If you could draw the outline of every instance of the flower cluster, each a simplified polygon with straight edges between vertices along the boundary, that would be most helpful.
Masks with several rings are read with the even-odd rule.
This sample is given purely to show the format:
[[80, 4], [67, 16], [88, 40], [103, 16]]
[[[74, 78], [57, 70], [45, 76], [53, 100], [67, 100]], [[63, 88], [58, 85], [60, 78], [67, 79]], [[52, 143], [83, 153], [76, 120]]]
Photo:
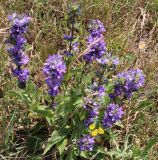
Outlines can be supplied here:
[[102, 23], [98, 20], [91, 20], [91, 22], [90, 22], [88, 31], [89, 31], [91, 37], [94, 38], [98, 38], [102, 37], [102, 33], [106, 31], [105, 30], [103, 23]]
[[71, 41], [75, 40], [74, 39], [74, 37], [70, 35], [64, 35], [64, 40]]
[[113, 69], [117, 68], [116, 67], [119, 63], [119, 58], [114, 56], [113, 57], [111, 53], [110, 53], [106, 55], [97, 60], [101, 65], [111, 67]]
[[87, 98], [85, 105], [83, 106], [84, 108], [88, 113], [88, 117], [84, 122], [84, 124], [87, 128], [90, 124], [94, 123], [94, 119], [98, 117], [99, 112], [99, 108], [100, 108], [99, 104], [97, 104], [94, 100], [88, 99]]
[[73, 56], [75, 51], [76, 53], [79, 49], [79, 43], [77, 42], [77, 38], [74, 36], [76, 28], [76, 25], [75, 25], [77, 22], [78, 17], [80, 14], [80, 6], [74, 3], [73, 3], [67, 8], [69, 8], [67, 14], [67, 24], [69, 27], [69, 33], [70, 31], [69, 35], [64, 35], [64, 40], [68, 41], [66, 43], [68, 47], [68, 49], [64, 51], [64, 54], [67, 56]]
[[88, 36], [87, 41], [87, 48], [89, 49], [88, 53], [84, 55], [84, 60], [88, 63], [90, 63], [94, 61], [94, 60], [98, 60], [103, 56], [106, 51], [106, 45], [103, 38], [103, 32], [105, 32], [105, 29], [103, 24], [98, 20], [92, 20], [90, 24], [89, 30], [88, 30], [90, 35]]
[[73, 24], [73, 26], [76, 22], [76, 20], [79, 16], [81, 12], [80, 4], [79, 6], [77, 3], [73, 2], [69, 4], [71, 5], [68, 6], [67, 15], [67, 20], [68, 24], [72, 24], [71, 25]]
[[12, 69], [13, 74], [18, 78], [19, 83], [19, 87], [23, 88], [24, 87], [25, 87], [27, 79], [29, 78], [29, 71], [26, 69], [22, 69], [22, 66], [26, 65], [28, 63], [29, 59], [27, 55], [25, 55], [24, 51], [24, 47], [27, 41], [26, 40], [24, 36], [24, 34], [27, 30], [28, 26], [29, 21], [30, 23], [31, 18], [27, 16], [22, 15], [18, 15], [14, 13], [15, 14], [10, 15], [9, 18], [10, 23], [11, 21], [12, 26], [10, 32], [10, 36], [7, 42], [8, 43], [9, 43], [11, 47], [8, 50], [8, 52], [12, 60], [16, 65], [17, 67], [14, 69]]
[[123, 95], [124, 98], [129, 99], [131, 98], [132, 94], [132, 92], [138, 91], [138, 89], [139, 89], [144, 85], [145, 81], [145, 77], [142, 71], [143, 70], [137, 69], [132, 69], [126, 72], [119, 73], [117, 76], [118, 80], [115, 84], [114, 89], [114, 95], [113, 93], [112, 97], [116, 97], [122, 95]]
[[[95, 98], [92, 100], [91, 98], [85, 98], [85, 102], [84, 106], [83, 106], [86, 111], [88, 114], [87, 118], [88, 119], [84, 120], [84, 125], [85, 125], [87, 129], [88, 127], [90, 131], [89, 135], [83, 136], [85, 137], [81, 139], [79, 145], [80, 150], [83, 151], [92, 151], [93, 149], [94, 143], [95, 143], [94, 138], [95, 137], [99, 135], [105, 134], [104, 133], [104, 131], [102, 127], [100, 127], [96, 128], [96, 126], [94, 122], [96, 122], [99, 115], [99, 112], [100, 104], [93, 100], [98, 97], [99, 99], [105, 95], [105, 90], [104, 86], [98, 86], [97, 83], [94, 83], [90, 88], [85, 91], [90, 94], [89, 95], [89, 96]], [[89, 139], [93, 140], [93, 141], [89, 141]], [[92, 143], [90, 142], [94, 142]], [[90, 149], [89, 147], [90, 145]]]
[[100, 86], [95, 87], [92, 89], [92, 93], [94, 97], [94, 98], [98, 98], [99, 99], [104, 97], [105, 95], [105, 87], [102, 85], [98, 85]]
[[107, 108], [105, 112], [103, 120], [103, 124], [105, 128], [108, 128], [113, 127], [111, 126], [122, 118], [123, 112], [122, 107], [118, 106], [120, 105], [114, 104], [109, 104], [111, 105], [107, 106]]
[[98, 85], [95, 81], [93, 84], [94, 85], [91, 85], [88, 89], [84, 90], [89, 94], [91, 95], [89, 96], [93, 96], [95, 98], [99, 98], [99, 99], [105, 96], [105, 87], [103, 85], [99, 85], [98, 87]]
[[104, 97], [105, 95], [105, 87], [103, 86], [98, 86], [97, 89], [97, 97]]
[[[77, 52], [79, 49], [79, 43], [77, 42], [73, 42], [73, 38], [72, 40], [67, 38], [63, 38], [68, 41], [69, 46], [69, 50], [65, 50], [64, 53], [65, 55], [69, 57], [72, 56], [73, 56], [73, 52]], [[67, 37], [67, 36], [66, 35], [66, 37]], [[68, 37], [69, 37], [69, 36], [68, 35]]]
[[62, 79], [63, 81], [63, 76], [66, 71], [66, 66], [63, 60], [61, 55], [57, 54], [53, 54], [55, 55], [50, 55], [46, 61], [43, 68], [44, 75], [46, 76], [46, 80], [45, 78], [47, 84], [49, 88], [49, 91], [48, 92], [50, 96], [55, 97], [59, 92], [59, 87], [61, 84]]
[[82, 151], [93, 151], [94, 145], [95, 144], [94, 137], [92, 137], [89, 135], [85, 135], [84, 137], [80, 139], [78, 143], [79, 145], [79, 149]]
[[90, 125], [89, 128], [91, 132], [91, 136], [94, 137], [98, 135], [100, 135], [104, 134], [104, 131], [102, 127], [96, 128], [96, 125], [94, 123]]

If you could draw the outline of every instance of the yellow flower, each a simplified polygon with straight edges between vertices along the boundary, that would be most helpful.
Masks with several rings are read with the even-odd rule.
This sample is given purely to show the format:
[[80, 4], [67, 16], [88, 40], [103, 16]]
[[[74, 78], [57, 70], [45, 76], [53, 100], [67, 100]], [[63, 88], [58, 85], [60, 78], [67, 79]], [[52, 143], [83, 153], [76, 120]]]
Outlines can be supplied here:
[[104, 130], [100, 127], [98, 129], [98, 133], [100, 134], [104, 134]]
[[112, 82], [114, 80], [110, 79], [109, 78], [109, 82]]
[[90, 130], [94, 130], [95, 128], [95, 124], [94, 123], [90, 125], [89, 128]]
[[94, 137], [98, 135], [98, 130], [96, 129], [91, 132], [91, 136], [92, 136]]

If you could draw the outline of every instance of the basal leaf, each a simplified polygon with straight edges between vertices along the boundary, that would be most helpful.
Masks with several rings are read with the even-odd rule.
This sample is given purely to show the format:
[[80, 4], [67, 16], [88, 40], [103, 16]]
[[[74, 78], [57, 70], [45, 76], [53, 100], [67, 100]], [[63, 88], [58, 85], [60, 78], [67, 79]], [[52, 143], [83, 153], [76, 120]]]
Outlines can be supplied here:
[[53, 146], [59, 142], [64, 139], [65, 135], [60, 136], [58, 132], [58, 131], [55, 130], [55, 132], [54, 130], [51, 136], [48, 140], [48, 142], [45, 149], [43, 154], [45, 155]]
[[32, 110], [35, 112], [39, 114], [43, 117], [53, 118], [53, 111], [49, 108], [45, 106], [40, 105], [36, 107]]

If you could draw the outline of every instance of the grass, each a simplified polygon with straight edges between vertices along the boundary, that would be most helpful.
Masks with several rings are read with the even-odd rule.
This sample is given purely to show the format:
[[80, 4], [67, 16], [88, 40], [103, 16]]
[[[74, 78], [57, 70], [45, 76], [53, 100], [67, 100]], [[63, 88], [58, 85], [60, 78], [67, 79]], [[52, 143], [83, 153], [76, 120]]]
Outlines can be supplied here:
[[[150, 160], [158, 160], [158, 108], [157, 109], [158, 101], [158, 83], [157, 85], [158, 72], [157, 68], [158, 62], [158, 42], [157, 38], [158, 32], [158, 19], [158, 0], [119, 0], [115, 1], [105, 0], [92, 0], [88, 1], [84, 0], [79, 1], [82, 11], [81, 18], [83, 22], [80, 28], [79, 34], [82, 40], [85, 35], [85, 28], [86, 22], [90, 19], [98, 19], [102, 21], [106, 27], [105, 40], [106, 40], [108, 49], [121, 58], [122, 65], [119, 70], [125, 69], [126, 70], [132, 66], [141, 68], [144, 72], [146, 76], [146, 84], [144, 88], [141, 92], [141, 96], [137, 101], [137, 95], [135, 99], [136, 103], [132, 101], [127, 104], [125, 117], [123, 121], [125, 128], [118, 132], [117, 133], [117, 138], [113, 136], [112, 143], [116, 150], [110, 153], [111, 155], [115, 154], [115, 159], [128, 159], [130, 156], [132, 150], [135, 156], [130, 159], [140, 159], [136, 157], [143, 149], [144, 158]], [[46, 159], [42, 154], [42, 150], [45, 143], [49, 136], [51, 131], [44, 125], [47, 123], [35, 115], [28, 117], [27, 108], [20, 100], [15, 98], [14, 96], [8, 95], [8, 91], [13, 91], [17, 89], [16, 79], [12, 77], [9, 60], [4, 43], [8, 35], [8, 27], [7, 14], [14, 12], [29, 14], [32, 18], [29, 32], [27, 35], [28, 42], [27, 51], [30, 57], [31, 61], [29, 65], [32, 75], [32, 79], [36, 84], [40, 85], [40, 91], [44, 93], [44, 87], [42, 84], [44, 79], [40, 70], [44, 61], [49, 54], [57, 52], [58, 48], [62, 52], [64, 46], [63, 37], [64, 32], [66, 32], [65, 12], [70, 1], [62, 0], [57, 1], [53, 0], [30, 0], [26, 1], [22, 0], [0, 0], [0, 38], [1, 42], [0, 47], [0, 133], [0, 159], [30, 159], [34, 160], [39, 159]], [[52, 159], [57, 159], [56, 149], [52, 153]], [[125, 157], [119, 157], [121, 152]], [[80, 42], [84, 45], [84, 41]], [[37, 122], [41, 122], [39, 126]]]

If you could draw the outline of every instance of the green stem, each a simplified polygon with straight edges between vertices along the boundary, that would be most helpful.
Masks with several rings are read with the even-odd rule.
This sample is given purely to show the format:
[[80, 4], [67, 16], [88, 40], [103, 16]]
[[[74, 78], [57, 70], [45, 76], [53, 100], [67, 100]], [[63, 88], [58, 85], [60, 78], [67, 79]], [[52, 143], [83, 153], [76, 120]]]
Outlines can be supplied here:
[[79, 85], [81, 83], [84, 73], [86, 66], [87, 66], [87, 62], [86, 62], [83, 67], [82, 70], [81, 74], [80, 79], [77, 85]]

